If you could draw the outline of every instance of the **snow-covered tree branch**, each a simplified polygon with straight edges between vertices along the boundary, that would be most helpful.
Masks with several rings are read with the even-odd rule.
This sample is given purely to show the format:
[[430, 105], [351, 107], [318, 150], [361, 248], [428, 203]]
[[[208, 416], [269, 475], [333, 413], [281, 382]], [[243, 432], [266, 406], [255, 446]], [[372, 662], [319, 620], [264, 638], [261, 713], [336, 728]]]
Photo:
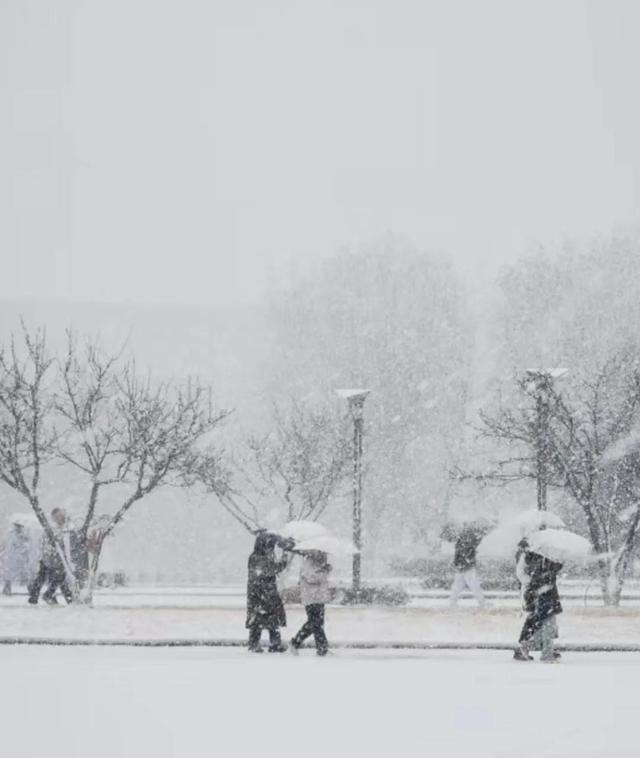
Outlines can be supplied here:
[[499, 440], [511, 449], [512, 454], [490, 475], [505, 480], [523, 475], [524, 464], [527, 476], [545, 476], [549, 486], [565, 488], [582, 510], [593, 549], [598, 553], [603, 597], [607, 603], [618, 604], [629, 561], [637, 542], [640, 519], [640, 365], [634, 353], [627, 351], [617, 355], [595, 368], [592, 374], [562, 393], [551, 385], [547, 390], [547, 428], [544, 472], [536, 468], [539, 433], [533, 397], [525, 381], [519, 382], [520, 392], [532, 402], [481, 414], [484, 434]]
[[[43, 466], [60, 466], [76, 471], [85, 483], [85, 500], [77, 504], [75, 515], [80, 517], [79, 537], [91, 557], [87, 567], [69, 567], [69, 556], [63, 556], [75, 598], [90, 598], [105, 540], [136, 503], [165, 485], [184, 486], [194, 483], [194, 473], [206, 466], [211, 480], [224, 478], [222, 461], [212, 439], [228, 412], [212, 408], [210, 390], [193, 380], [183, 384], [155, 383], [150, 377], [140, 378], [133, 360], [124, 358], [122, 352], [107, 353], [91, 340], [80, 346], [75, 335], [68, 333], [65, 353], [57, 357], [48, 352], [44, 332], [23, 330], [21, 345], [12, 342], [10, 349], [0, 354], [0, 479], [28, 500], [50, 541], [62, 552], [61, 544], [41, 504], [41, 474]], [[114, 489], [120, 506], [95, 520], [106, 488]], [[212, 491], [223, 493], [221, 486]]]

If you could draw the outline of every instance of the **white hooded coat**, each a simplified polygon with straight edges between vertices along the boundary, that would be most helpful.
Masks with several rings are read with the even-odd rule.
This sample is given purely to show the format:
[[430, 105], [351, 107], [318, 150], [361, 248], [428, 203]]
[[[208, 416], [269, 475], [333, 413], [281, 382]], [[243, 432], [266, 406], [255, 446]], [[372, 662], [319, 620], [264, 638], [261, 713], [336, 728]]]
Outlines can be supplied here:
[[304, 606], [316, 604], [327, 604], [330, 600], [330, 595], [328, 578], [331, 568], [328, 564], [323, 565], [309, 557], [305, 557], [302, 564], [299, 584], [301, 597], [301, 601]]
[[27, 530], [13, 527], [7, 534], [2, 553], [2, 578], [6, 581], [18, 584], [28, 584], [34, 576], [34, 549], [32, 537]]

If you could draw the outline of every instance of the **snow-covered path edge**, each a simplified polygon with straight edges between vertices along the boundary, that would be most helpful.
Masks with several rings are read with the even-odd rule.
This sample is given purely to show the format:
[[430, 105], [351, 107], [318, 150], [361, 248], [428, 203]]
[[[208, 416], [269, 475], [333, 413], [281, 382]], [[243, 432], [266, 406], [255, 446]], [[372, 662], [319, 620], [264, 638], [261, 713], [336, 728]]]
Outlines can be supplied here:
[[[246, 639], [165, 639], [87, 638], [13, 637], [0, 637], [0, 645], [88, 646], [145, 647], [246, 647]], [[514, 644], [494, 642], [469, 642], [427, 641], [423, 642], [409, 641], [351, 641], [332, 641], [331, 647], [337, 649], [369, 650], [373, 649], [406, 650], [514, 650]], [[592, 643], [564, 644], [560, 643], [555, 646], [558, 651], [575, 652], [640, 652], [640, 644], [600, 643]]]

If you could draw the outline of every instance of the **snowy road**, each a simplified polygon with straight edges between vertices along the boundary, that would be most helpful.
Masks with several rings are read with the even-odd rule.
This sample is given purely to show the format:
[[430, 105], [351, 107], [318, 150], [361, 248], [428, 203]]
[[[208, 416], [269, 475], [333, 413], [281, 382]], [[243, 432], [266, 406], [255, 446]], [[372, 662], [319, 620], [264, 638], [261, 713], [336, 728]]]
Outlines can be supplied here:
[[244, 650], [225, 649], [7, 648], [0, 649], [0, 741], [13, 746], [12, 758], [31, 756], [113, 758], [198, 758], [202, 756], [300, 756], [332, 758], [351, 756], [414, 756], [494, 758], [568, 758], [637, 758], [637, 698], [640, 691], [640, 656], [620, 654], [566, 654], [562, 665], [517, 664], [505, 652], [449, 652], [395, 653], [340, 651], [320, 660], [313, 653], [253, 656]]

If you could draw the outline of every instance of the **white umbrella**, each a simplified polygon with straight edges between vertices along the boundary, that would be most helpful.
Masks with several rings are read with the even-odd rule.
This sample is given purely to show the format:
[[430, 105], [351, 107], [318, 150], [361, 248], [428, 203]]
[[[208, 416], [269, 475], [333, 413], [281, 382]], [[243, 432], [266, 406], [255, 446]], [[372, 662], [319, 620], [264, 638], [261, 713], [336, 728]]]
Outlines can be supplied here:
[[475, 532], [479, 535], [486, 534], [489, 530], [491, 526], [488, 520], [479, 519], [453, 519], [445, 523], [440, 535], [442, 540], [449, 542], [455, 542], [464, 532]]
[[290, 538], [299, 541], [327, 535], [329, 534], [328, 530], [322, 525], [314, 521], [302, 520], [295, 520], [287, 523], [281, 528], [273, 531], [283, 537]]
[[520, 528], [523, 537], [524, 537], [543, 528], [550, 528], [561, 529], [566, 526], [562, 519], [554, 513], [544, 510], [531, 509], [521, 513], [511, 519], [507, 523], [512, 523]]
[[530, 534], [535, 533], [546, 528], [562, 529], [565, 525], [561, 518], [552, 512], [536, 510], [528, 510], [504, 521], [485, 536], [479, 545], [477, 555], [482, 558], [504, 559], [514, 556], [518, 543], [524, 538], [528, 538]]
[[522, 538], [521, 528], [517, 525], [512, 523], [510, 524], [503, 524], [497, 527], [487, 534], [481, 541], [478, 546], [477, 553], [478, 557], [487, 559], [491, 558], [496, 559], [514, 558], [516, 549], [518, 544]]
[[359, 552], [349, 540], [329, 534], [325, 534], [309, 538], [305, 540], [296, 541], [296, 550], [303, 551], [309, 551], [313, 550], [327, 553], [335, 555], [353, 555]]
[[529, 550], [553, 561], [561, 563], [568, 560], [586, 559], [592, 555], [592, 547], [588, 540], [570, 531], [555, 529], [544, 529], [528, 536]]
[[27, 528], [32, 528], [40, 525], [38, 520], [34, 513], [29, 513], [15, 512], [10, 515], [8, 520], [12, 524], [17, 524]]

